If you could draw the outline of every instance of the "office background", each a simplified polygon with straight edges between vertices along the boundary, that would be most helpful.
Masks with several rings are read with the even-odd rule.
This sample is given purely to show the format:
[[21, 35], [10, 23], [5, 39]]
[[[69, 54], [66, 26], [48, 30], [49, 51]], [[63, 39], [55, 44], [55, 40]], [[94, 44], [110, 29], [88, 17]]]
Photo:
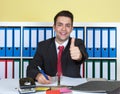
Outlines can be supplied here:
[[20, 22], [18, 21], [39, 22], [53, 22], [53, 18], [55, 14], [59, 11], [63, 9], [67, 9], [73, 12], [73, 13], [75, 17], [75, 22], [120, 22], [120, 14], [119, 10], [120, 8], [119, 3], [120, 5], [120, 0], [74, 0], [60, 0], [62, 1], [54, 0], [0, 0], [0, 21], [15, 21]]
[[[117, 27], [117, 31], [118, 31], [120, 30], [119, 28], [120, 26], [120, 13], [118, 12], [119, 6], [120, 1], [118, 0], [113, 1], [113, 0], [91, 0], [78, 0], [80, 1], [68, 0], [59, 1], [53, 0], [49, 1], [47, 0], [41, 1], [43, 0], [17, 0], [19, 1], [13, 0], [0, 0], [0, 9], [1, 13], [0, 18], [0, 22], [5, 22], [4, 27], [5, 25], [8, 26], [11, 24], [8, 25], [7, 22], [38, 22], [44, 23], [44, 22], [48, 23], [49, 22], [53, 22], [53, 18], [57, 12], [63, 9], [67, 9], [73, 12], [73, 13], [75, 17], [75, 22], [78, 22], [78, 24], [83, 26], [84, 28], [83, 24], [86, 27], [91, 25], [92, 27], [96, 26], [95, 24], [106, 24], [107, 21], [107, 26], [107, 27], [111, 26], [111, 22], [113, 27]], [[119, 56], [120, 52], [118, 47], [120, 47], [120, 45], [118, 42], [117, 45], [117, 57], [114, 58], [117, 59], [117, 79], [120, 79], [119, 66], [120, 66], [119, 62], [120, 62]], [[4, 61], [7, 62], [20, 62], [20, 61], [15, 59], [15, 61], [11, 60]], [[119, 40], [118, 35], [120, 35], [119, 32], [118, 32], [117, 33], [117, 40]], [[26, 59], [22, 61], [24, 62], [28, 62]], [[12, 73], [9, 75], [13, 75]], [[25, 71], [24, 69], [22, 72]], [[33, 23], [34, 26], [35, 23]], [[38, 25], [40, 23], [36, 24]], [[100, 26], [98, 25], [97, 25], [98, 27]], [[102, 25], [100, 25], [101, 28]], [[29, 27], [30, 23], [28, 26]], [[101, 58], [100, 61], [101, 63]], [[89, 23], [90, 22], [92, 23]], [[13, 27], [13, 24], [12, 25]], [[23, 74], [24, 76], [24, 73]]]

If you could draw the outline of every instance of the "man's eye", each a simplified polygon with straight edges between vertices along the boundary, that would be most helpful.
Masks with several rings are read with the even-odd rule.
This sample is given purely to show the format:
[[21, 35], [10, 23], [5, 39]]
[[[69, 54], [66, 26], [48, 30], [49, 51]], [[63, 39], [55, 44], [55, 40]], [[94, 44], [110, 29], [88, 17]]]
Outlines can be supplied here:
[[71, 25], [66, 25], [66, 27], [71, 27]]
[[57, 24], [57, 26], [62, 26], [62, 24]]

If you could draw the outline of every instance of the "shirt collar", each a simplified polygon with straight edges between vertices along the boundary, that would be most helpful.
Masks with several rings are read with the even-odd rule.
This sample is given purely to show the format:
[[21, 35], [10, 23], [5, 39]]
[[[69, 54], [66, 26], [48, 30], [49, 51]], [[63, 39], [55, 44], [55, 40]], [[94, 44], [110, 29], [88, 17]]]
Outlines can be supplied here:
[[60, 44], [56, 42], [58, 41], [55, 41], [56, 46], [56, 50], [59, 46], [64, 46], [64, 48], [67, 46], [68, 42], [69, 39], [67, 39], [64, 43]]

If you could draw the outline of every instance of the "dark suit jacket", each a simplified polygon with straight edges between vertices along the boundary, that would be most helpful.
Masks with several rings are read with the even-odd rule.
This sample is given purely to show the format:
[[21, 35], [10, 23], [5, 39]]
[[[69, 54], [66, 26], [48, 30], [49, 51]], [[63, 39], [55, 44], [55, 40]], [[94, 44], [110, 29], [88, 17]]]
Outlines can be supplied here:
[[[55, 76], [57, 72], [57, 53], [55, 43], [55, 38], [50, 38], [52, 39], [49, 39], [45, 41], [40, 42], [38, 45], [37, 50], [34, 57], [30, 62], [30, 63], [27, 68], [27, 75], [28, 77], [32, 77], [34, 80], [35, 78], [39, 72], [37, 66], [39, 66], [43, 69], [46, 74], [51, 76]], [[62, 71], [64, 76], [73, 77], [81, 77], [80, 74], [80, 66], [88, 57], [88, 55], [85, 49], [84, 42], [80, 39], [76, 39], [75, 41], [75, 45], [79, 47], [80, 51], [81, 51], [83, 56], [82, 55], [82, 60], [80, 61], [72, 60], [70, 54], [70, 50], [69, 50], [71, 42], [71, 38], [70, 38], [68, 43], [66, 47], [63, 52], [62, 57]]]

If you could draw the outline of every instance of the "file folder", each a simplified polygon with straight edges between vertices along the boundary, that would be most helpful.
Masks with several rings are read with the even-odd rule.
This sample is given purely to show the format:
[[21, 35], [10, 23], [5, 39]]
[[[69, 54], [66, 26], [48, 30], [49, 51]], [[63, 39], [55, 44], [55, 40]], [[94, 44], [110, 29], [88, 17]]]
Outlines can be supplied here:
[[84, 40], [84, 27], [78, 27], [77, 30], [77, 35], [76, 33], [77, 37], [78, 38]]
[[48, 38], [52, 38], [53, 34], [53, 30], [52, 27], [46, 27], [45, 30], [45, 40], [50, 39]]
[[108, 60], [102, 60], [102, 78], [104, 78], [108, 80], [110, 79], [108, 79], [109, 71], [108, 64]]
[[4, 60], [0, 60], [0, 79], [5, 79], [6, 71], [6, 61]]
[[93, 28], [89, 28], [91, 27], [87, 28], [86, 35], [86, 47], [89, 57], [93, 57], [93, 46], [94, 42], [92, 41], [94, 40], [93, 37], [94, 39], [93, 32]]
[[21, 28], [14, 28], [14, 40], [13, 38], [14, 42], [14, 51], [13, 55], [19, 57], [21, 54], [20, 55], [21, 51], [21, 45], [20, 47], [21, 43]]
[[13, 70], [14, 72], [13, 61], [14, 60], [6, 60], [6, 64], [7, 72], [7, 78], [11, 79], [15, 76], [12, 75], [14, 75]]
[[93, 67], [94, 69], [93, 65], [93, 61], [91, 60], [87, 60], [86, 63], [86, 77], [89, 78], [93, 78], [93, 71], [94, 73]]
[[94, 50], [94, 57], [101, 57], [101, 29], [99, 28], [95, 28], [94, 31], [95, 36], [95, 40], [94, 44], [95, 42], [94, 47], [95, 45]]
[[5, 28], [0, 28], [0, 56], [4, 57], [5, 55], [5, 48], [6, 50], [5, 45], [5, 38], [6, 40], [5, 35]]
[[110, 67], [110, 80], [116, 80], [117, 76], [116, 77], [117, 73], [116, 70], [117, 72], [117, 67], [116, 60], [111, 60], [109, 61]]
[[27, 67], [29, 63], [29, 60], [23, 60], [22, 65], [22, 76], [23, 78], [27, 77], [26, 74]]
[[108, 42], [109, 44], [108, 39], [108, 28], [102, 28], [102, 57], [108, 57]]
[[70, 35], [70, 37], [76, 38], [77, 37], [76, 34], [77, 30], [76, 27], [74, 27]]
[[6, 28], [6, 56], [13, 56], [13, 28]]
[[38, 42], [44, 41], [45, 39], [45, 29], [43, 28], [38, 28]]
[[22, 53], [24, 57], [29, 57], [30, 55], [30, 28], [24, 27], [23, 30], [23, 49]]
[[109, 52], [110, 57], [116, 57], [116, 53], [117, 41], [117, 35], [116, 28], [114, 27], [109, 29], [110, 36], [109, 41], [110, 39]]
[[31, 42], [31, 47], [30, 52], [31, 50], [30, 56], [33, 57], [36, 51], [37, 43], [37, 28], [31, 28], [31, 40], [30, 44]]
[[20, 68], [21, 69], [20, 65], [21, 67], [20, 60], [14, 60], [14, 79], [19, 79], [20, 77], [20, 70], [21, 72]]
[[101, 61], [99, 60], [94, 60], [94, 78], [101, 78]]

